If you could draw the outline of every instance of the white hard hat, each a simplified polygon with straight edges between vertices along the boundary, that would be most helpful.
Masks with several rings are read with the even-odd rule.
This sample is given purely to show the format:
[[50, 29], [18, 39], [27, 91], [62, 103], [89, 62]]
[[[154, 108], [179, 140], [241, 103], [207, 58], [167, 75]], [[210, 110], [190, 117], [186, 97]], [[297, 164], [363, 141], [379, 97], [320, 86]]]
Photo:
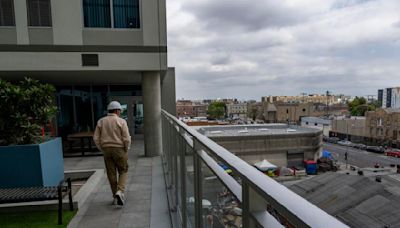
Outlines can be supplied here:
[[117, 109], [122, 110], [122, 107], [120, 103], [116, 101], [111, 101], [107, 107], [107, 110], [115, 110]]

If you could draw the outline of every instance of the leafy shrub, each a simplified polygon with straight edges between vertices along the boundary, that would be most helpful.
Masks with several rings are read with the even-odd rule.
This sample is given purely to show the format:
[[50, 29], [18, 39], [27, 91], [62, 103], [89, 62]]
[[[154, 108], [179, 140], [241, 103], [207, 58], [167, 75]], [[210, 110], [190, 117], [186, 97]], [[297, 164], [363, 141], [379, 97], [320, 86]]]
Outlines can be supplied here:
[[0, 145], [10, 145], [31, 144], [39, 142], [41, 139], [41, 129], [49, 123], [56, 113], [56, 107], [54, 104], [55, 87], [49, 84], [43, 84], [36, 80], [25, 78], [25, 79], [15, 84], [0, 79]]

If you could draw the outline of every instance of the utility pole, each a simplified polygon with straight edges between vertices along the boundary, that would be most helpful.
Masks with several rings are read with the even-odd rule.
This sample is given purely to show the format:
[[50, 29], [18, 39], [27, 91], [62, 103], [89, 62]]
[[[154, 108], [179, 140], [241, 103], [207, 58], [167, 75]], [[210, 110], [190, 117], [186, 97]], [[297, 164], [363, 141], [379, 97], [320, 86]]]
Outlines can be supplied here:
[[303, 96], [303, 103], [305, 103], [305, 96], [308, 94], [306, 93], [305, 94], [304, 92], [300, 94]]

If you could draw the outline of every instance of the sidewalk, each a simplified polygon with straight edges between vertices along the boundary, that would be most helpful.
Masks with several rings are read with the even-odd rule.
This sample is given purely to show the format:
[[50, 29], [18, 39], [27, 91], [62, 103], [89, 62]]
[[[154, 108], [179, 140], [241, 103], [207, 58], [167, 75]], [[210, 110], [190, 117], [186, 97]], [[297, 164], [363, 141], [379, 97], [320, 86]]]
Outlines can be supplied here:
[[[125, 194], [126, 200], [124, 207], [110, 205], [113, 200], [110, 187], [105, 172], [99, 184], [83, 205], [81, 205], [77, 214], [68, 227], [73, 228], [77, 227], [81, 228], [111, 228], [115, 227], [121, 228], [125, 227], [136, 228], [158, 227], [167, 228], [171, 226], [167, 203], [167, 199], [164, 179], [160, 157], [148, 158], [144, 157], [144, 147], [143, 140], [134, 138], [134, 143], [129, 154], [129, 164], [128, 181]], [[67, 158], [64, 159], [65, 170], [104, 169], [104, 164], [103, 157], [89, 157]]]

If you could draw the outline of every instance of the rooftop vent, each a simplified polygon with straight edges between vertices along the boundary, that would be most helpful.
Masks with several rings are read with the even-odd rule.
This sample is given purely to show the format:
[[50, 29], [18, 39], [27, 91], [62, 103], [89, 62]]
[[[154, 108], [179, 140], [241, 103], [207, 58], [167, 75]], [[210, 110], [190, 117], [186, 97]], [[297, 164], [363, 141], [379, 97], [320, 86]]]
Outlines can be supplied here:
[[271, 129], [265, 128], [259, 128], [258, 131], [269, 131]]
[[218, 134], [224, 132], [219, 130], [217, 131], [210, 131], [210, 134]]

